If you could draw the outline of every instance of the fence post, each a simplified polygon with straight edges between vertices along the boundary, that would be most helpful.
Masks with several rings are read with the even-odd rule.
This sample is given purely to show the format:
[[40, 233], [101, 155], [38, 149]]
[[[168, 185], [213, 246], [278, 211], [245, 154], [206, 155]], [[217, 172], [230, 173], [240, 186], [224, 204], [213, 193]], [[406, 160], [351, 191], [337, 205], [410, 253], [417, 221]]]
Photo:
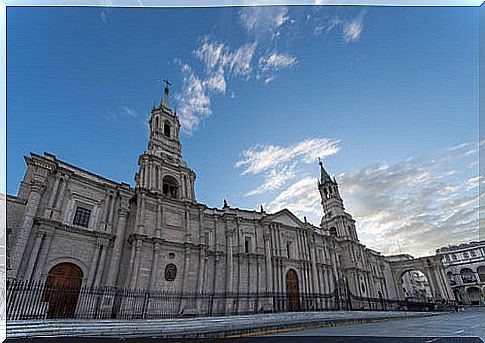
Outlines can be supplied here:
[[147, 290], [144, 295], [144, 301], [142, 311], [142, 318], [145, 319], [146, 317], [147, 312], [148, 308], [149, 297], [149, 293]]

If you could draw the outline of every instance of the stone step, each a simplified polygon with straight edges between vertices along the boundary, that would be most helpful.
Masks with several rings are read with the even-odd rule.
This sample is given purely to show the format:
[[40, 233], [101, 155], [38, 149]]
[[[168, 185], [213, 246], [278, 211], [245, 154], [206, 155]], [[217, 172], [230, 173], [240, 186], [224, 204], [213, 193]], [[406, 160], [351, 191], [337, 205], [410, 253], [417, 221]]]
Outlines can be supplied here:
[[155, 336], [160, 337], [203, 336], [227, 333], [242, 332], [301, 325], [321, 324], [334, 325], [345, 323], [354, 323], [397, 318], [408, 318], [435, 315], [439, 313], [407, 312], [377, 312], [361, 311], [337, 312], [312, 312], [265, 314], [238, 316], [164, 319], [132, 320], [77, 320], [11, 321], [7, 322], [7, 338], [19, 338], [49, 336], [54, 337], [80, 336], [117, 337], [123, 336], [132, 337]]

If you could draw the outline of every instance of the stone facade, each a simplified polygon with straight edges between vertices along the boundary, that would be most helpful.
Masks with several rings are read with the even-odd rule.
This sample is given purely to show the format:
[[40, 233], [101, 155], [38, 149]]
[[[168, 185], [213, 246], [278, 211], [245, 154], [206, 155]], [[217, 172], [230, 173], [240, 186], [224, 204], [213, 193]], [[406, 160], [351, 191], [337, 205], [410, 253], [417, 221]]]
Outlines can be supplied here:
[[300, 293], [330, 293], [337, 289], [345, 289], [357, 296], [390, 299], [404, 299], [401, 284], [401, 274], [412, 269], [419, 269], [428, 277], [435, 298], [454, 300], [445, 279], [440, 260], [434, 258], [386, 257], [359, 242], [353, 217], [345, 211], [336, 179], [331, 177], [320, 162], [320, 177], [318, 187], [322, 200], [323, 216], [319, 227], [301, 220], [287, 209], [274, 213], [237, 209], [224, 204], [224, 208], [211, 208], [196, 201], [194, 186], [196, 175], [182, 158], [178, 116], [170, 109], [167, 87], [161, 105], [151, 110], [150, 135], [147, 149], [138, 159], [139, 170], [135, 175], [136, 187], [112, 181], [62, 161], [47, 153], [42, 156], [32, 153], [25, 158], [27, 169], [17, 196], [7, 196], [9, 260], [8, 279], [44, 280], [55, 276], [56, 266], [74, 266], [84, 285], [163, 291], [220, 293], [287, 292], [290, 284]]
[[436, 253], [442, 261], [444, 265], [447, 277], [456, 299], [463, 304], [485, 305], [485, 240], [482, 241], [444, 247], [437, 249]]

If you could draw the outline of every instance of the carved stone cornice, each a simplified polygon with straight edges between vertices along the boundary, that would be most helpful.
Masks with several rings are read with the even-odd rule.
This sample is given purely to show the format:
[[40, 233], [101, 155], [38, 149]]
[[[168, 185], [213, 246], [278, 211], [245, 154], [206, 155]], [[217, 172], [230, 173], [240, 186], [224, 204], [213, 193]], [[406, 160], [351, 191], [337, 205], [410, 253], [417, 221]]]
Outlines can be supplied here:
[[34, 223], [40, 225], [40, 230], [47, 232], [50, 230], [58, 230], [66, 232], [75, 233], [90, 237], [106, 239], [110, 240], [114, 239], [115, 235], [106, 232], [91, 230], [65, 224], [59, 221], [51, 219], [39, 217], [34, 218]]

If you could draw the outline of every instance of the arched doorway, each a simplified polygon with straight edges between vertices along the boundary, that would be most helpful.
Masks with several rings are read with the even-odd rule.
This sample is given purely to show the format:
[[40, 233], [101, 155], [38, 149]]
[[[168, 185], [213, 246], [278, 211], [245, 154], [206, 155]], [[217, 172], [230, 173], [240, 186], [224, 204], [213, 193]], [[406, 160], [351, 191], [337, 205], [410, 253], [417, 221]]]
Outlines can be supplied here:
[[289, 269], [286, 275], [286, 287], [288, 303], [288, 311], [298, 311], [300, 308], [299, 287], [298, 282], [298, 275], [294, 269]]
[[409, 301], [416, 302], [427, 302], [432, 300], [432, 294], [430, 284], [428, 279], [423, 272], [416, 269], [412, 269], [414, 270], [409, 270], [403, 273], [401, 277], [401, 286], [404, 299]]
[[80, 268], [74, 264], [70, 263], [60, 263], [55, 266], [49, 271], [45, 286], [43, 297], [43, 301], [49, 302], [48, 315], [49, 318], [65, 318], [74, 317], [82, 282], [83, 274]]

